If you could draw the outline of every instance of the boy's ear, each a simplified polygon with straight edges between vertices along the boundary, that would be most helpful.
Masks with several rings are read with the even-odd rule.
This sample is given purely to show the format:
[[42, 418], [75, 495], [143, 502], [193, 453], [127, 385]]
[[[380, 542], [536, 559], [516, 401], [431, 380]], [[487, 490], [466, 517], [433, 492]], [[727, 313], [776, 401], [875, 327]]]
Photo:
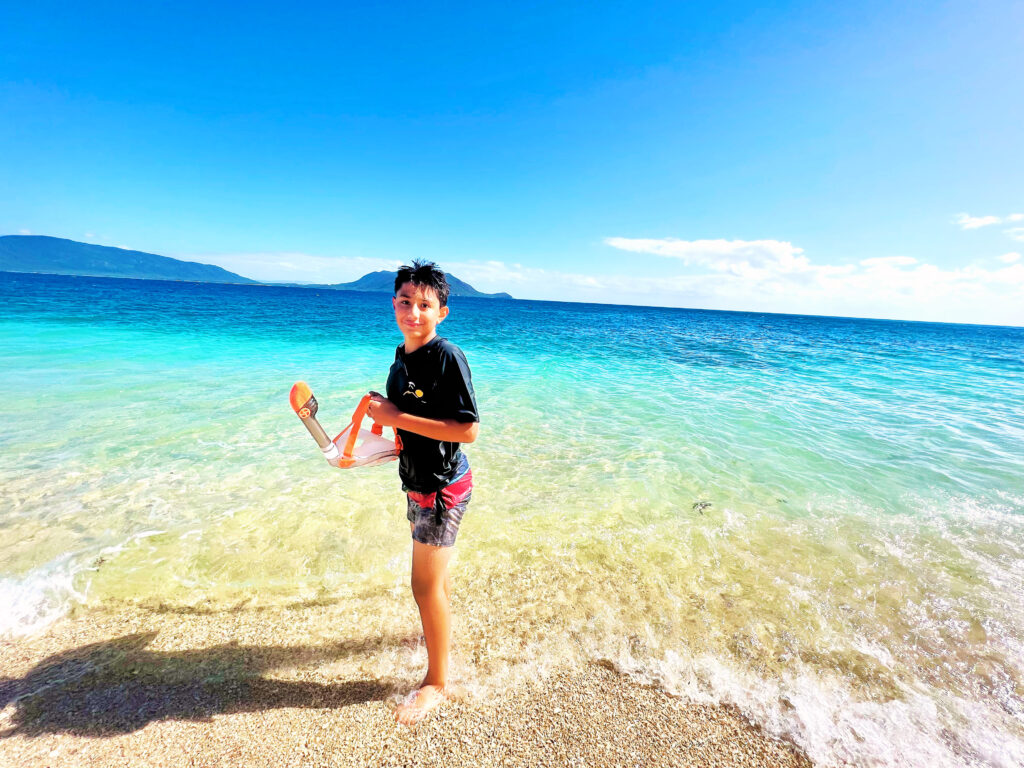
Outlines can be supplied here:
[[445, 306], [440, 308], [439, 313], [439, 318], [438, 322], [440, 322], [448, 316], [449, 312], [449, 306]]

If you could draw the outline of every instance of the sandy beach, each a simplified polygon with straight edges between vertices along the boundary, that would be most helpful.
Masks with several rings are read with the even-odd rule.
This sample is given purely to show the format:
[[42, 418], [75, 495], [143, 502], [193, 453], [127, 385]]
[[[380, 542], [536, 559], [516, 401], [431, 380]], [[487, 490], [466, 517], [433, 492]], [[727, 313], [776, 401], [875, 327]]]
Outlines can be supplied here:
[[306, 622], [343, 621], [329, 606], [315, 604], [262, 609], [165, 611], [137, 606], [83, 611], [30, 638], [4, 640], [0, 645], [0, 764], [21, 767], [141, 765], [182, 766], [417, 765], [472, 766], [651, 765], [696, 766], [810, 766], [810, 762], [792, 747], [762, 734], [733, 709], [690, 704], [634, 682], [601, 663], [578, 670], [549, 670], [544, 680], [522, 681], [501, 692], [465, 692], [415, 728], [398, 728], [393, 721], [393, 706], [413, 681], [338, 675], [333, 660], [362, 653], [402, 639], [362, 635], [352, 627], [331, 642], [311, 641]]

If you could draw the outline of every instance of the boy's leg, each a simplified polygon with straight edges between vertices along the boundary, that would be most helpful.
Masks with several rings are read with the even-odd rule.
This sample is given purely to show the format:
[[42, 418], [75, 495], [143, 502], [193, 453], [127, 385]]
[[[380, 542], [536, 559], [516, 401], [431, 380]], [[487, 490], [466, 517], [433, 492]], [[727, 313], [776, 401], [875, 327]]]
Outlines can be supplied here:
[[[444, 585], [444, 589], [446, 597], [450, 600], [450, 575], [446, 567], [445, 574]], [[415, 528], [414, 524], [409, 525], [412, 532]]]
[[450, 629], [448, 566], [453, 548], [427, 545], [413, 540], [412, 565], [412, 590], [420, 612], [428, 658], [428, 669], [420, 688], [396, 710], [396, 721], [408, 725], [417, 722], [444, 700], [444, 691], [447, 681]]

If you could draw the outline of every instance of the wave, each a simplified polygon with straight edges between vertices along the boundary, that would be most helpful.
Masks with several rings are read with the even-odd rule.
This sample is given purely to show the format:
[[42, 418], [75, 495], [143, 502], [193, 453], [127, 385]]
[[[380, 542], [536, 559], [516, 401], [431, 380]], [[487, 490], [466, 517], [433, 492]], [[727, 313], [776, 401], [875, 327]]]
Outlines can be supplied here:
[[885, 701], [867, 700], [846, 680], [807, 667], [774, 680], [764, 679], [726, 659], [710, 655], [687, 657], [670, 652], [657, 661], [641, 660], [624, 653], [611, 660], [615, 668], [644, 684], [653, 685], [695, 703], [734, 705], [745, 717], [771, 735], [797, 744], [818, 767], [856, 766], [862, 768], [1014, 768], [1024, 765], [1024, 730], [1019, 712], [1008, 711], [997, 699], [969, 699], [933, 689], [906, 687], [898, 696]]

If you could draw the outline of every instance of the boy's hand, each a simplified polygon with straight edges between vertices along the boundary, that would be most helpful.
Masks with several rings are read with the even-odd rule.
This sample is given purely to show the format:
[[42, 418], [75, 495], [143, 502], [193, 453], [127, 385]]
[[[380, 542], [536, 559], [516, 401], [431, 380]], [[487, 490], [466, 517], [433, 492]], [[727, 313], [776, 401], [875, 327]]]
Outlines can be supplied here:
[[398, 428], [436, 440], [464, 443], [471, 443], [476, 440], [478, 432], [478, 422], [463, 423], [450, 419], [437, 420], [413, 415], [403, 411], [379, 393], [371, 392], [371, 399], [366, 412], [377, 425]]
[[386, 399], [378, 395], [368, 404], [367, 413], [376, 424], [393, 427], [397, 425], [397, 419], [403, 413], [396, 406]]

